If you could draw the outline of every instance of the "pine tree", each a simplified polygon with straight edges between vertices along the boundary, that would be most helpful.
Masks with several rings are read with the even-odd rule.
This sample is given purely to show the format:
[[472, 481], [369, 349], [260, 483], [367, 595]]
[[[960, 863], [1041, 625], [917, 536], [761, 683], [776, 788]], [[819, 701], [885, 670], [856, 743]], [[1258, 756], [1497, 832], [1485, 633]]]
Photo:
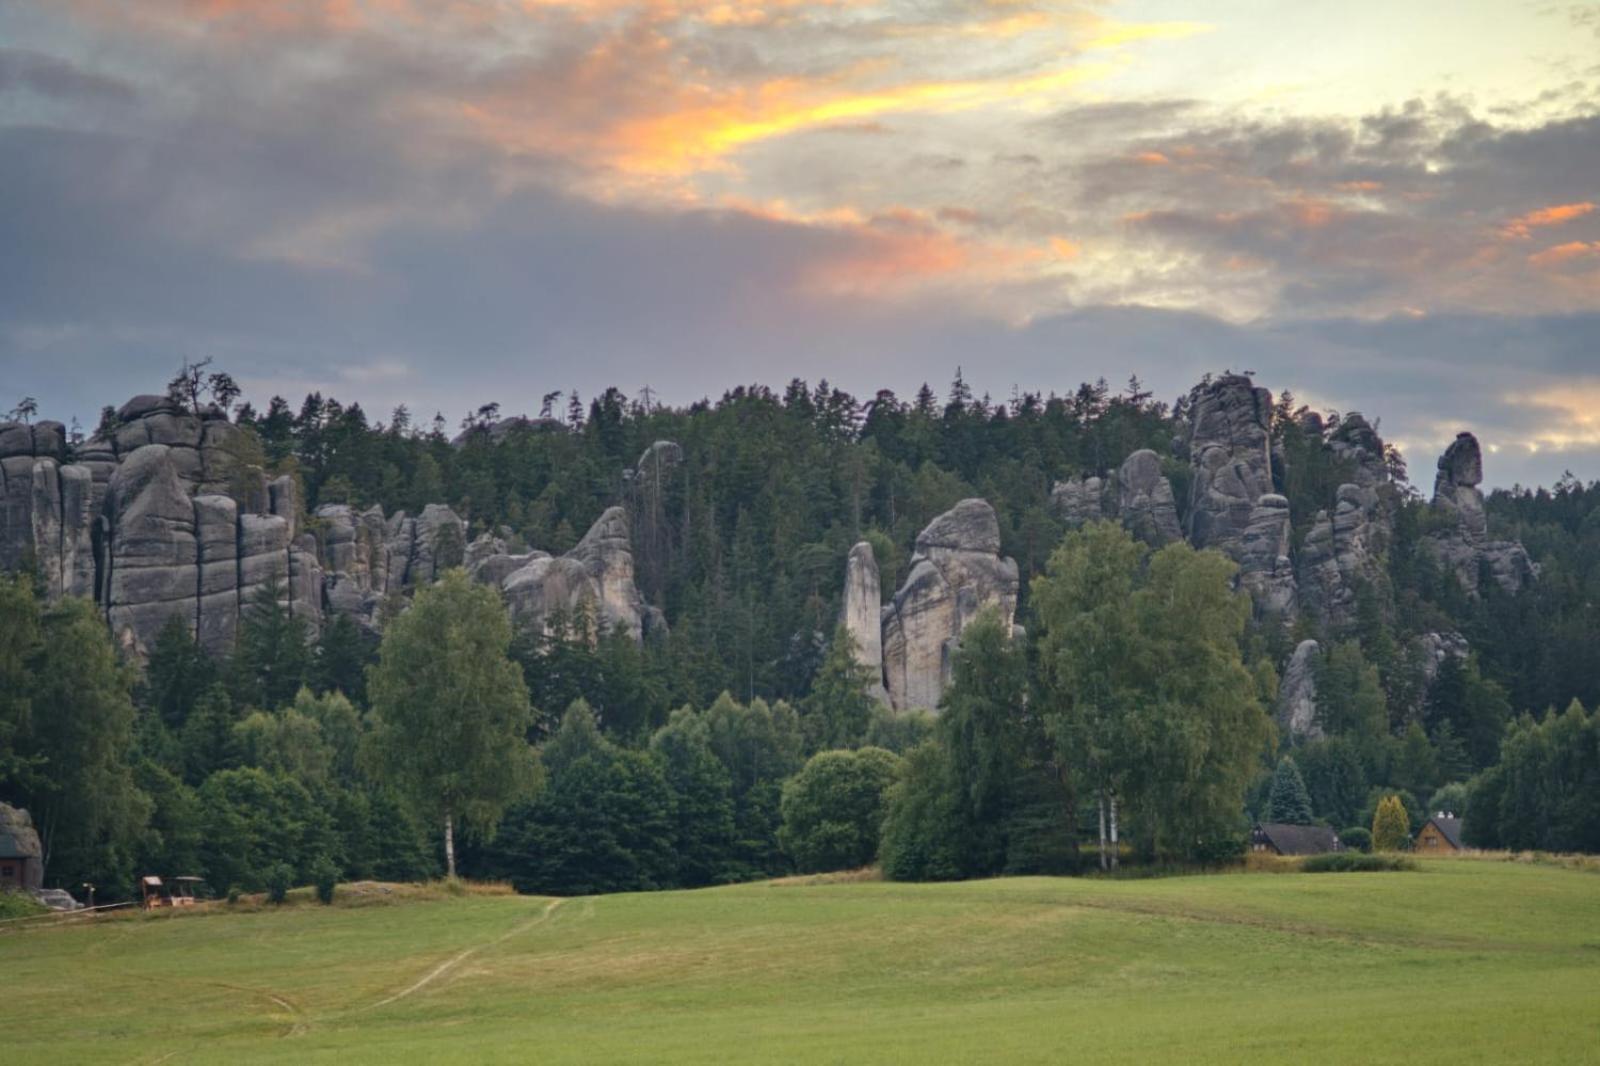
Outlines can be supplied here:
[[1268, 817], [1273, 823], [1296, 825], [1310, 825], [1314, 819], [1309, 793], [1294, 758], [1284, 755], [1280, 760], [1274, 773], [1268, 806]]
[[839, 626], [836, 630], [825, 657], [813, 681], [811, 691], [802, 703], [803, 723], [810, 751], [855, 747], [862, 743], [871, 719], [873, 700], [868, 691], [872, 673], [857, 660], [855, 639], [844, 626]]

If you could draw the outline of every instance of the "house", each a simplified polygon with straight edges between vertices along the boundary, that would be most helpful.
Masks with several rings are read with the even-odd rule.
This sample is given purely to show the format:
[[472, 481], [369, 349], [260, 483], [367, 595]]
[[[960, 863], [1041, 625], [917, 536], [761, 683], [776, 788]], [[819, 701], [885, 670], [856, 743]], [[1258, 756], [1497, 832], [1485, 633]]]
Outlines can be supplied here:
[[27, 811], [0, 803], [0, 890], [31, 891], [41, 887], [43, 874], [40, 842]]
[[1311, 855], [1343, 850], [1336, 832], [1329, 827], [1296, 825], [1276, 823], [1258, 823], [1251, 833], [1251, 851], [1290, 856]]
[[1413, 844], [1413, 851], [1425, 854], [1446, 854], [1461, 851], [1463, 847], [1461, 835], [1462, 820], [1452, 813], [1441, 811], [1429, 819], [1419, 831]]

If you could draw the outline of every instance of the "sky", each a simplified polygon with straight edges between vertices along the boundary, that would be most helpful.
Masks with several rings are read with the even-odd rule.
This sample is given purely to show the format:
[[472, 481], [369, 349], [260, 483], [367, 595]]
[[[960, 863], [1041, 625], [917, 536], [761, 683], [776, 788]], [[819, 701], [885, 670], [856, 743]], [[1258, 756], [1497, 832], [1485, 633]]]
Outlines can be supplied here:
[[531, 414], [548, 391], [621, 389], [683, 404], [743, 383], [825, 379], [862, 397], [964, 379], [996, 399], [1136, 374], [1161, 397], [1174, 399], [1206, 371], [1241, 370], [1320, 409], [1361, 410], [1403, 449], [1423, 490], [1438, 452], [1463, 428], [1483, 440], [1490, 485], [1600, 478], [1600, 4], [1517, 0], [1303, 3], [974, 0], [0, 0], [0, 411], [31, 395], [45, 416], [94, 424], [101, 406], [160, 388], [183, 360], [214, 359], [258, 402], [317, 389], [383, 418], [396, 403], [451, 422], [484, 403]]

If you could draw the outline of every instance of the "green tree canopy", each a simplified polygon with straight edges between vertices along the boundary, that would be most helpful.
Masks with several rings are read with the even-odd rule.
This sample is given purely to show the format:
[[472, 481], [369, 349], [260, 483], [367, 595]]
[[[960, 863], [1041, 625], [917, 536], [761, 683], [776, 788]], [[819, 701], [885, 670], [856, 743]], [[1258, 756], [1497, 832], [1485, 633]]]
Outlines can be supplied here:
[[527, 792], [535, 782], [535, 762], [525, 738], [530, 719], [527, 689], [520, 670], [507, 654], [512, 632], [506, 609], [492, 589], [471, 583], [463, 572], [453, 569], [434, 585], [419, 590], [413, 606], [388, 625], [369, 682], [373, 724], [370, 743], [373, 760], [436, 824], [444, 824], [447, 875], [455, 877], [454, 830], [457, 820], [491, 829], [508, 803]]

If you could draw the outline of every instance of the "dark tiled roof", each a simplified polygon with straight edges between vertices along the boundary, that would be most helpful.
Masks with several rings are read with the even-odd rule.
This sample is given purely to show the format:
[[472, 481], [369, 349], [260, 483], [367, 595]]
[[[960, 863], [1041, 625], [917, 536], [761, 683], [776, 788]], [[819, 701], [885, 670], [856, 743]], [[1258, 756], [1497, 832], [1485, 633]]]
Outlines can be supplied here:
[[1461, 836], [1462, 819], [1456, 817], [1434, 816], [1429, 819], [1429, 823], [1435, 826], [1454, 848], [1459, 849], [1463, 847]]
[[1258, 841], [1269, 844], [1282, 855], [1310, 855], [1338, 850], [1340, 846], [1337, 834], [1331, 828], [1319, 826], [1307, 826], [1273, 823], [1260, 823], [1255, 828], [1254, 835]]

